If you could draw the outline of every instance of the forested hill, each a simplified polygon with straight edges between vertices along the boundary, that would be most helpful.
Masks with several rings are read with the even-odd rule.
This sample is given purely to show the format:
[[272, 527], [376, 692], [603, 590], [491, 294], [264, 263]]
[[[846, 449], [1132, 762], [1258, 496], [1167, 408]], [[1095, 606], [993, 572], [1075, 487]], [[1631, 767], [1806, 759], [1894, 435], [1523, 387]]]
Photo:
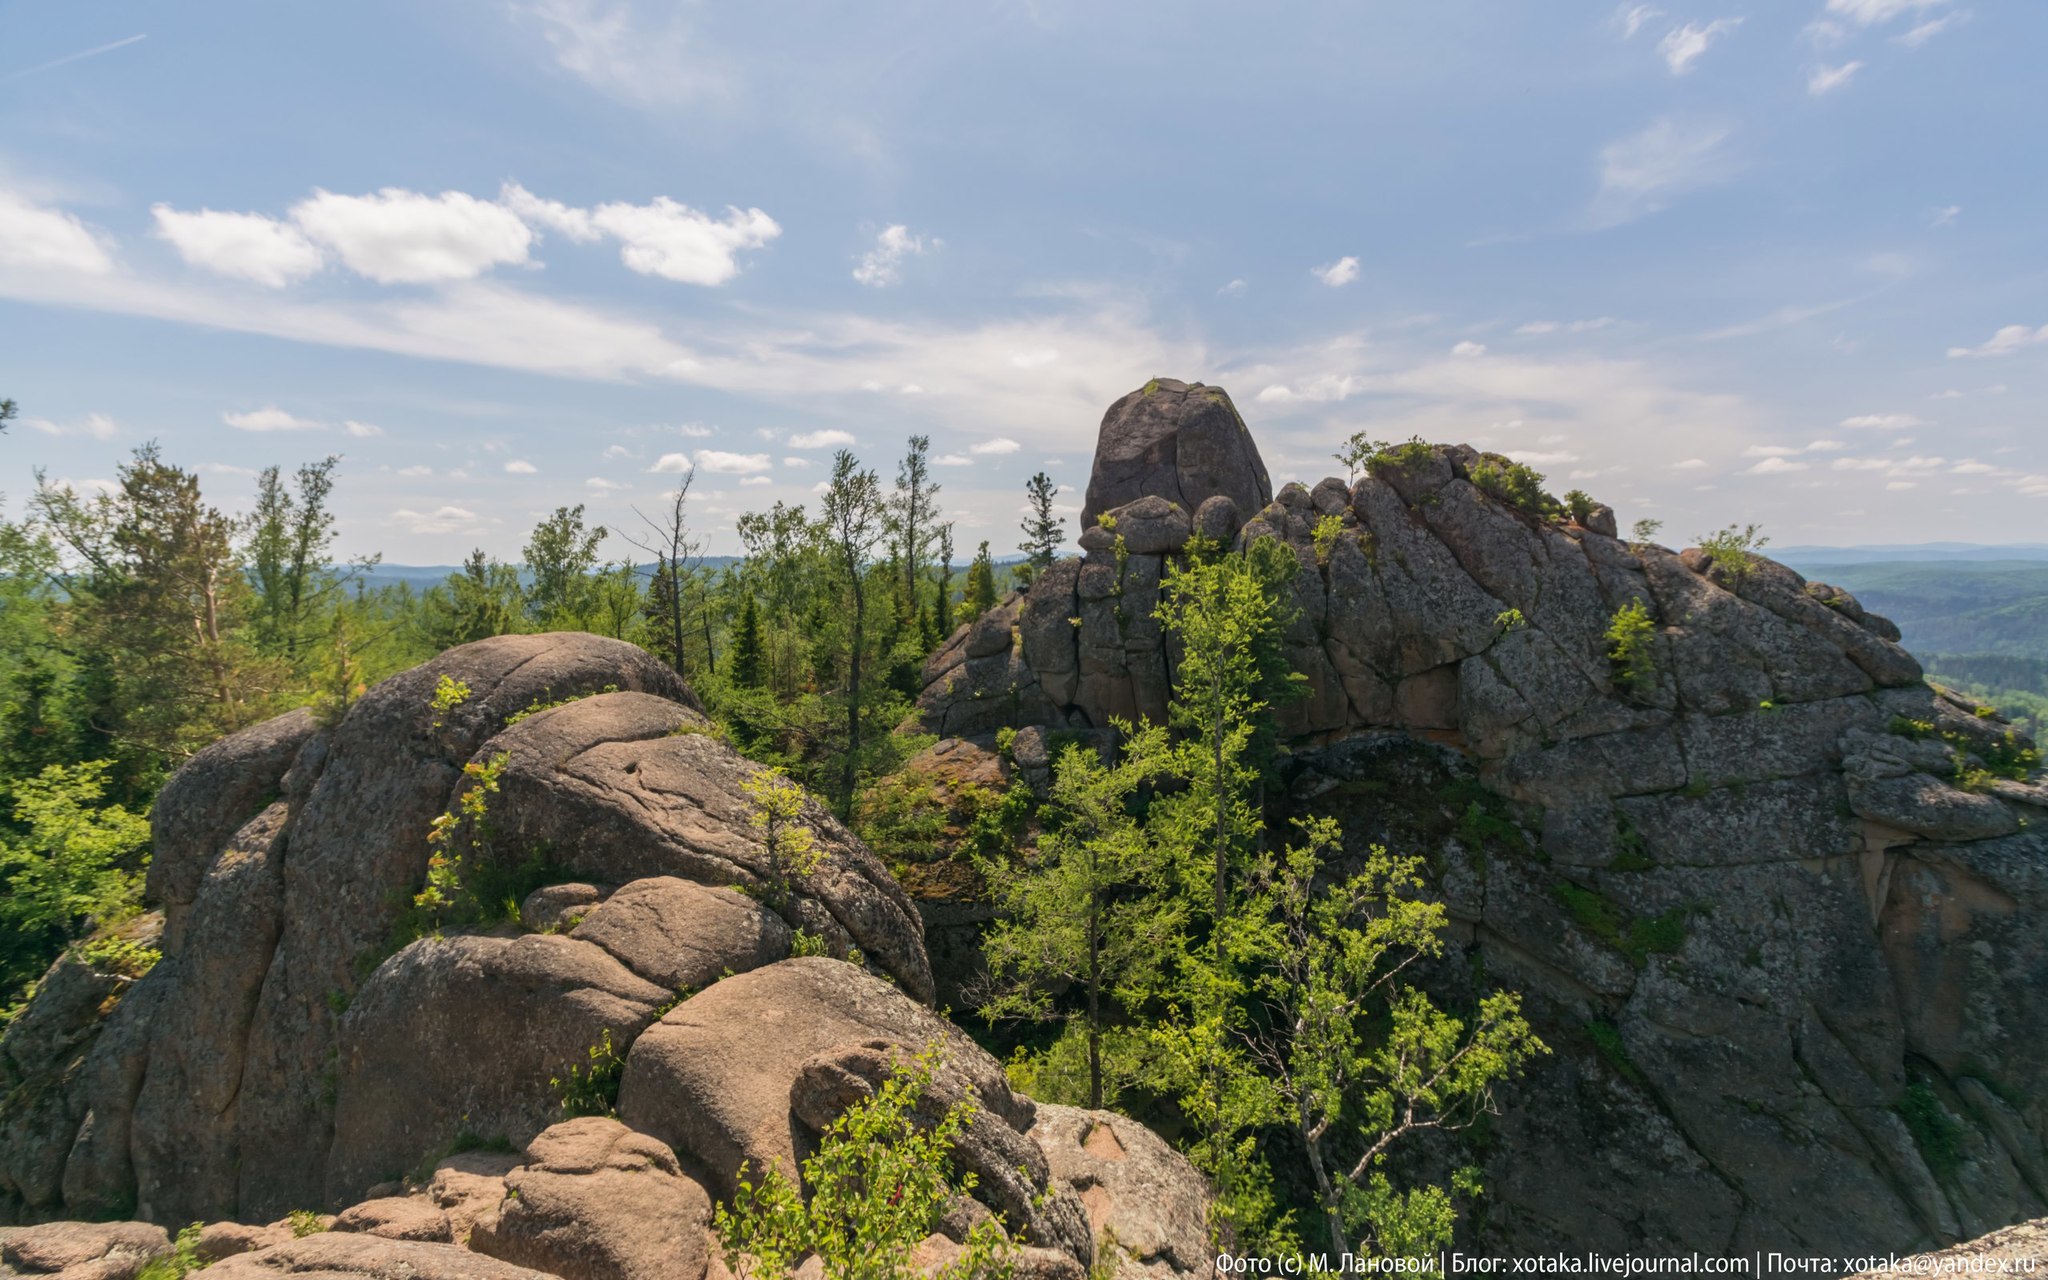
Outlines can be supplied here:
[[[1808, 577], [1849, 589], [1871, 609], [1892, 619], [1900, 628], [1905, 646], [1921, 658], [1933, 679], [1988, 701], [2033, 732], [2048, 718], [2048, 552], [2031, 547], [1957, 549], [1950, 555], [1931, 554], [1940, 549], [1888, 548], [1807, 548], [1785, 553], [1786, 561]], [[1867, 559], [1880, 552], [1900, 558]]]

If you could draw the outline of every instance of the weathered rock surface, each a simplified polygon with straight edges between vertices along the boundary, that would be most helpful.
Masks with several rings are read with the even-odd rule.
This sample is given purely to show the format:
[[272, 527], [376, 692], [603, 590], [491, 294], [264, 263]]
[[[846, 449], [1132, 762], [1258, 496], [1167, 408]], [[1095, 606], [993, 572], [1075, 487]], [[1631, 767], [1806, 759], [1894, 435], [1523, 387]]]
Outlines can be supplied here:
[[1272, 494], [1255, 444], [1227, 394], [1220, 388], [1156, 378], [1147, 386], [1120, 399], [1106, 412], [1099, 433], [1094, 466], [1081, 518], [1081, 529], [1093, 528], [1097, 515], [1150, 496], [1177, 505], [1183, 513], [1193, 513], [1209, 498], [1220, 495], [1231, 499], [1239, 511], [1254, 512], [1265, 506]]
[[[688, 688], [643, 649], [592, 635], [507, 636], [460, 647], [374, 687], [331, 729], [298, 712], [215, 743], [168, 784], [158, 805], [151, 890], [164, 905], [163, 959], [140, 981], [62, 961], [0, 1043], [0, 1220], [131, 1213], [156, 1222], [271, 1221], [296, 1208], [342, 1208], [468, 1138], [525, 1143], [559, 1116], [551, 1081], [609, 1032], [620, 1053], [678, 992], [785, 956], [798, 926], [927, 1000], [934, 989], [916, 910], [874, 856], [818, 805], [805, 811], [823, 860], [773, 912], [739, 891], [761, 887], [767, 867], [740, 784], [758, 769], [710, 735]], [[524, 908], [537, 932], [521, 937], [519, 921], [397, 947], [396, 935], [427, 872], [429, 826], [473, 784], [463, 766], [500, 761], [486, 832], [456, 827], [465, 881], [534, 888], [532, 866], [552, 877]]]
[[607, 1118], [587, 1117], [561, 1123], [540, 1134], [527, 1149], [528, 1162], [506, 1178], [508, 1195], [498, 1213], [478, 1223], [468, 1242], [479, 1253], [574, 1280], [700, 1280], [707, 1268], [711, 1203], [703, 1188], [683, 1173], [667, 1145]]
[[[1895, 628], [1840, 591], [1755, 555], [1736, 573], [1702, 553], [1616, 540], [1611, 510], [1575, 523], [1529, 515], [1481, 486], [1488, 457], [1461, 445], [1401, 451], [1355, 480], [1271, 487], [1248, 438], [1218, 450], [1223, 397], [1165, 382], [1122, 399], [1105, 418], [1079, 558], [1053, 565], [986, 630], [971, 621], [927, 669], [919, 716], [925, 730], [984, 743], [999, 727], [1102, 731], [1115, 718], [1164, 718], [1174, 651], [1151, 618], [1182, 524], [1283, 545], [1297, 563], [1285, 652], [1307, 695], [1278, 709], [1295, 789], [1275, 806], [1281, 815], [1341, 812], [1355, 845], [1388, 805], [1455, 793], [1447, 826], [1490, 790], [1527, 830], [1527, 846], [1472, 851], [1472, 835], [1449, 835], [1440, 888], [1473, 962], [1500, 984], [1524, 989], [1553, 1055], [1514, 1090], [1489, 1151], [1485, 1246], [1797, 1248], [1826, 1252], [1933, 1244], [2047, 1209], [2048, 1108], [2048, 1082], [2022, 1040], [2045, 1030], [2042, 1001], [2022, 987], [2048, 981], [2048, 902], [2036, 904], [2048, 844], [2048, 787], [1969, 772], [1999, 754], [2003, 728], [1929, 688]], [[1609, 622], [1633, 601], [1648, 610], [1650, 677], [1630, 683], [1610, 654]], [[1423, 741], [1447, 753], [1421, 780], [1391, 777], [1375, 743]], [[1180, 486], [1179, 446], [1198, 411], [1206, 470], [1199, 493]], [[1959, 1156], [1925, 1131], [1953, 1121]], [[1095, 514], [1115, 513], [1123, 561]]]
[[1086, 1211], [1092, 1235], [1114, 1252], [1119, 1280], [1209, 1274], [1215, 1269], [1206, 1218], [1210, 1194], [1204, 1180], [1188, 1161], [1151, 1130], [1116, 1113], [1041, 1103], [1030, 1136], [1044, 1152], [1054, 1178], [1075, 1192]]
[[97, 1223], [62, 1221], [11, 1231], [0, 1245], [0, 1262], [13, 1274], [35, 1275], [57, 1273], [110, 1279], [134, 1275], [149, 1259], [169, 1251], [170, 1239], [162, 1227], [136, 1222]]
[[327, 1232], [229, 1258], [207, 1269], [210, 1280], [267, 1280], [282, 1276], [300, 1277], [304, 1280], [559, 1280], [549, 1273], [511, 1264], [450, 1244], [393, 1240], [368, 1235]]

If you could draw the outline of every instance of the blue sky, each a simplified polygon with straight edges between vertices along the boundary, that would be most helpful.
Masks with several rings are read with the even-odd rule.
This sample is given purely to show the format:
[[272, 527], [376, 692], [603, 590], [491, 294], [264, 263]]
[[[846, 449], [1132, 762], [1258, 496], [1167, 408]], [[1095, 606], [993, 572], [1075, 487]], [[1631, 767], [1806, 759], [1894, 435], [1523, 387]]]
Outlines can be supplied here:
[[745, 4], [640, 0], [360, 0], [350, 5], [0, 2], [0, 388], [24, 413], [0, 447], [0, 486], [15, 513], [36, 469], [86, 486], [146, 439], [202, 473], [222, 505], [245, 506], [254, 468], [340, 452], [343, 545], [406, 563], [451, 562], [473, 545], [514, 556], [536, 517], [564, 502], [625, 528], [695, 463], [695, 517], [722, 551], [737, 512], [807, 498], [840, 442], [889, 476], [909, 432], [930, 433], [960, 543], [1013, 547], [1023, 477], [1044, 466], [1076, 510], [1102, 408], [1156, 374], [1224, 384], [1246, 414], [1275, 478], [1318, 479], [1344, 435], [1464, 441], [1510, 453], [1680, 540], [1735, 520], [1762, 522], [1779, 543], [2040, 540], [2048, 504], [2048, 271], [2038, 77], [2048, 6], [2016, 0], [1779, 0], [1775, 3], [1073, 3], [1051, 0]]

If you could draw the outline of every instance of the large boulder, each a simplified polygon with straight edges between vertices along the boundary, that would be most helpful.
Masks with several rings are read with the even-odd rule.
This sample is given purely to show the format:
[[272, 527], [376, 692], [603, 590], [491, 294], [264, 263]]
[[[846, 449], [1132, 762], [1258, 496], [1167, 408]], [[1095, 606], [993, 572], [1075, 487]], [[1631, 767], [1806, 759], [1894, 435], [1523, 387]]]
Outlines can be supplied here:
[[126, 1280], [138, 1273], [149, 1260], [169, 1251], [171, 1242], [163, 1227], [141, 1222], [98, 1223], [59, 1221], [9, 1231], [0, 1243], [0, 1261], [11, 1275], [60, 1274], [94, 1280]]
[[290, 1275], [305, 1280], [559, 1280], [549, 1273], [501, 1261], [453, 1244], [392, 1240], [365, 1234], [325, 1232], [231, 1257], [206, 1269], [209, 1280], [270, 1280]]
[[1213, 1275], [1215, 1255], [1209, 1241], [1208, 1214], [1211, 1198], [1206, 1182], [1191, 1164], [1149, 1128], [1116, 1113], [1040, 1103], [1030, 1137], [1041, 1148], [1057, 1181], [1077, 1193], [1099, 1246], [1115, 1258], [1119, 1280], [1182, 1278]]
[[1225, 390], [1161, 377], [1120, 399], [1106, 412], [1100, 427], [1094, 464], [1081, 517], [1082, 530], [1093, 528], [1097, 515], [1150, 495], [1176, 505], [1189, 517], [1212, 496], [1229, 497], [1241, 513], [1263, 509], [1273, 494], [1258, 448]]
[[710, 888], [675, 877], [655, 877], [628, 883], [591, 911], [570, 931], [571, 938], [596, 944], [644, 979], [675, 992], [696, 991], [726, 975], [750, 970], [788, 957], [792, 933], [784, 921], [736, 888]]
[[507, 1195], [499, 1212], [477, 1224], [468, 1245], [477, 1252], [574, 1280], [700, 1280], [707, 1268], [711, 1202], [701, 1187], [683, 1172], [668, 1146], [606, 1117], [585, 1117], [556, 1125], [539, 1135], [527, 1148], [528, 1163], [506, 1177]]

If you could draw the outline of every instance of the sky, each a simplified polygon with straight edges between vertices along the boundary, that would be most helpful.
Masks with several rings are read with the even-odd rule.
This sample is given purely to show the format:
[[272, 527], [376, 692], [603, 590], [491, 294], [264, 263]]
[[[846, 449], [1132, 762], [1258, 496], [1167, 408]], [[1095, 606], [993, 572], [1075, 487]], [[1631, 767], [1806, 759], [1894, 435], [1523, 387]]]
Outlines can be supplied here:
[[409, 564], [452, 563], [474, 547], [514, 559], [535, 521], [561, 504], [627, 532], [694, 466], [690, 513], [713, 552], [733, 551], [738, 513], [809, 500], [840, 446], [891, 480], [909, 434], [928, 434], [958, 544], [1014, 550], [1025, 477], [1044, 468], [1076, 518], [1103, 409], [1156, 375], [1227, 387], [1279, 482], [1342, 472], [1329, 456], [1349, 434], [1462, 442], [1507, 453], [1683, 543], [1732, 522], [1758, 522], [1780, 544], [2042, 541], [2048, 497], [2048, 254], [2039, 67], [2048, 9], [2036, 0], [1661, 0], [1659, 5], [1459, 0], [1221, 3], [947, 0], [742, 4], [721, 0], [355, 0], [351, 3], [0, 0], [0, 389], [22, 412], [0, 444], [0, 489], [14, 518], [36, 479], [100, 487], [144, 441], [199, 472], [214, 502], [246, 509], [257, 469], [339, 454], [340, 550]]

